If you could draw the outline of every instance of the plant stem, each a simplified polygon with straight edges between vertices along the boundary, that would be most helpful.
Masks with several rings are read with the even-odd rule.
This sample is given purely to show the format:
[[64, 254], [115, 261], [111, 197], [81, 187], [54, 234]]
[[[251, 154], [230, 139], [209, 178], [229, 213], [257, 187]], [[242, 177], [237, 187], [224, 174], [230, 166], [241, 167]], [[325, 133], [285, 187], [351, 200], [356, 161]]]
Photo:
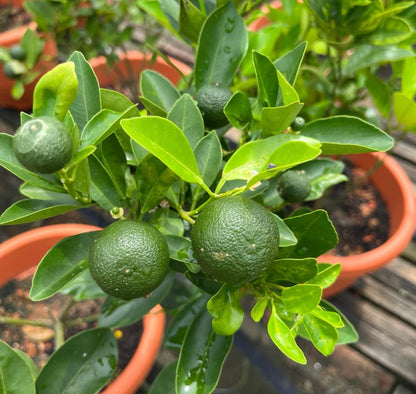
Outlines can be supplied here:
[[0, 316], [0, 324], [10, 324], [17, 325], [21, 326], [26, 325], [41, 327], [53, 328], [54, 327], [53, 323], [41, 320], [36, 320], [20, 318], [14, 318], [6, 316], [2, 316], [1, 318]]

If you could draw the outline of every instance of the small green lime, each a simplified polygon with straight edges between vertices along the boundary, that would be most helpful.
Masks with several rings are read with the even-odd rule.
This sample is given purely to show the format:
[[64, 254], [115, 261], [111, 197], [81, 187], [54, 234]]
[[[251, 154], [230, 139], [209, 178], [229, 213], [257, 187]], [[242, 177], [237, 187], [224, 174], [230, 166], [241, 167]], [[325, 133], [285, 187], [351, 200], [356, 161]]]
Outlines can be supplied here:
[[296, 117], [294, 121], [293, 121], [291, 125], [291, 129], [294, 131], [299, 131], [305, 126], [305, 122], [304, 118], [300, 117]]
[[304, 201], [308, 196], [311, 190], [311, 183], [309, 178], [305, 171], [299, 170], [287, 170], [279, 176], [277, 184], [277, 189], [280, 196], [286, 201], [291, 203], [300, 202]]
[[12, 60], [11, 62], [4, 63], [3, 70], [4, 74], [9, 78], [12, 79], [16, 79], [20, 77], [23, 73], [20, 69], [15, 67], [15, 65]]
[[25, 50], [21, 45], [17, 44], [15, 45], [13, 45], [9, 50], [10, 55], [13, 59], [20, 60], [20, 61], [25, 60], [27, 55]]
[[166, 240], [158, 230], [146, 222], [128, 219], [116, 221], [105, 228], [91, 247], [89, 255], [89, 268], [92, 276], [103, 291], [112, 296], [125, 299], [129, 299], [147, 296], [163, 281], [167, 271], [169, 260], [169, 252]]
[[228, 124], [228, 120], [224, 113], [224, 108], [233, 93], [229, 88], [216, 84], [208, 84], [202, 86], [195, 94], [194, 98], [197, 102], [204, 120], [205, 126], [210, 129], [216, 129], [224, 126]]
[[253, 281], [264, 276], [279, 252], [279, 232], [277, 224], [271, 213], [257, 202], [241, 196], [231, 196], [218, 199], [206, 206], [199, 215], [193, 227], [191, 234], [193, 253], [203, 272], [218, 281], [235, 285], [239, 285]]
[[55, 172], [61, 169], [68, 163], [72, 156], [73, 144], [72, 136], [69, 130], [59, 121], [56, 118], [48, 116], [42, 116], [30, 120], [21, 125], [16, 132], [13, 138], [13, 148], [16, 156], [23, 166], [34, 172], [47, 174]]

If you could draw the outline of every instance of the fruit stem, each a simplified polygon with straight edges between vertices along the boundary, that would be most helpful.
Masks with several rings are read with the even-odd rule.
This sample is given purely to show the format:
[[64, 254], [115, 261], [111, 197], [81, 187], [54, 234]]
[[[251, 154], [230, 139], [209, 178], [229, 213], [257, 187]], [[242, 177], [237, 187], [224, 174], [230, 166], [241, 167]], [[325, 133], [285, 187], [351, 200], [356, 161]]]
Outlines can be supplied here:
[[177, 207], [178, 212], [181, 217], [192, 225], [196, 224], [195, 223], [195, 220], [191, 217], [189, 212], [184, 211], [181, 206]]

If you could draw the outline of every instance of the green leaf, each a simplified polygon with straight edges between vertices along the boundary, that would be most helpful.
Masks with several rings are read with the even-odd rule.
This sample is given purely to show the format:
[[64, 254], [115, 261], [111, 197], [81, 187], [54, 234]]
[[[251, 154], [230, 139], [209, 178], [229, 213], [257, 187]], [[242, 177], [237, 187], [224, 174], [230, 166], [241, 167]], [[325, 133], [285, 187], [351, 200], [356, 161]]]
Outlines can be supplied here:
[[180, 97], [179, 93], [169, 80], [157, 72], [152, 70], [146, 70], [141, 73], [140, 82], [140, 90], [143, 97], [150, 102], [163, 110], [166, 115], [169, 112], [174, 104]]
[[253, 307], [251, 311], [251, 315], [252, 319], [256, 322], [259, 322], [262, 318], [263, 317], [268, 304], [268, 299], [265, 295], [265, 297], [260, 298]]
[[325, 311], [337, 313], [341, 318], [343, 325], [344, 326], [337, 329], [338, 335], [337, 344], [345, 344], [357, 342], [359, 338], [358, 334], [354, 327], [344, 314], [333, 305], [325, 300], [321, 300], [320, 305]]
[[342, 328], [344, 325], [340, 316], [338, 313], [330, 311], [326, 311], [319, 306], [312, 311], [311, 310], [311, 315], [312, 315], [328, 323], [337, 328]]
[[[294, 88], [285, 78], [280, 72], [278, 69], [277, 72], [279, 82], [280, 92], [279, 90], [279, 95], [277, 99], [277, 105], [281, 105], [282, 101], [284, 106], [286, 106], [300, 101], [299, 97], [295, 89]], [[281, 95], [281, 100], [280, 98]]]
[[101, 99], [98, 80], [97, 79], [92, 68], [81, 52], [76, 51], [70, 56], [69, 60], [75, 64], [75, 70], [78, 82], [78, 93], [74, 101], [71, 106], [71, 113], [80, 130], [82, 130], [92, 117], [96, 115], [101, 109]]
[[291, 102], [293, 103], [284, 106], [274, 107], [267, 107], [262, 109], [261, 114], [261, 121], [262, 135], [266, 137], [271, 135], [283, 133], [290, 125], [296, 117], [302, 108], [303, 104], [299, 102]]
[[294, 286], [286, 288], [282, 291], [281, 295], [281, 299], [284, 306], [289, 312], [300, 314], [306, 314], [312, 311], [319, 303], [321, 299], [322, 295], [322, 288], [318, 285], [311, 284], [298, 284]]
[[148, 222], [158, 229], [162, 234], [167, 235], [182, 236], [185, 230], [184, 227], [184, 220], [180, 217], [178, 213], [167, 207], [165, 208], [158, 208], [154, 213], [153, 211]]
[[276, 68], [270, 59], [266, 56], [256, 51], [253, 51], [253, 62], [257, 81], [258, 91], [258, 96], [257, 100], [260, 107], [275, 107], [277, 100], [277, 96], [279, 89], [279, 81]]
[[198, 296], [186, 302], [175, 316], [166, 331], [164, 344], [167, 348], [175, 350], [180, 350], [184, 340], [187, 330], [197, 315], [199, 315], [206, 307], [208, 296], [201, 293]]
[[52, 200], [44, 200], [24, 199], [15, 203], [6, 209], [0, 217], [0, 225], [7, 225], [27, 223], [52, 217], [82, 208], [87, 207], [89, 205], [73, 204], [61, 204], [61, 202]]
[[112, 178], [108, 171], [101, 162], [95, 155], [90, 155], [88, 159], [91, 177], [90, 192], [91, 198], [99, 204], [104, 210], [111, 211], [115, 207], [121, 207], [122, 203], [118, 194]]
[[249, 98], [245, 93], [241, 92], [235, 92], [228, 102], [224, 108], [224, 112], [227, 118], [232, 125], [237, 128], [242, 129], [247, 128], [252, 120], [252, 111], [251, 104]]
[[148, 394], [175, 394], [175, 380], [177, 364], [177, 359], [163, 368], [158, 374], [152, 383], [149, 389]]
[[194, 6], [190, 0], [180, 0], [179, 26], [179, 33], [185, 37], [189, 39], [194, 43], [197, 43], [199, 35], [205, 20], [205, 16], [198, 8]]
[[44, 42], [40, 38], [35, 31], [30, 28], [28, 28], [23, 35], [20, 41], [20, 44], [24, 49], [26, 53], [26, 57], [24, 62], [29, 69], [34, 67], [39, 59], [39, 57], [43, 50], [44, 46]]
[[284, 281], [288, 281], [294, 283], [300, 283], [305, 282], [310, 279], [314, 277], [317, 273], [317, 263], [315, 258], [293, 259], [295, 258], [282, 258], [274, 261], [270, 267], [268, 276], [266, 281], [275, 282]]
[[355, 47], [353, 54], [349, 58], [348, 62], [344, 69], [346, 74], [352, 74], [361, 69], [380, 64], [402, 60], [415, 55], [413, 51], [395, 45], [387, 46], [375, 46], [367, 44], [364, 44], [359, 46]]
[[168, 244], [169, 250], [169, 258], [179, 262], [183, 262], [185, 265], [183, 272], [189, 270], [192, 272], [199, 272], [199, 265], [193, 256], [192, 243], [188, 238], [182, 236], [178, 236], [167, 234], [163, 234]]
[[100, 288], [92, 277], [89, 270], [87, 268], [73, 280], [67, 283], [59, 292], [62, 294], [67, 294], [72, 296], [75, 301], [93, 300], [99, 298], [104, 298], [108, 295]]
[[282, 56], [274, 62], [275, 67], [280, 71], [290, 85], [294, 86], [297, 78], [304, 55], [306, 51], [307, 43], [303, 42], [293, 49]]
[[183, 132], [187, 138], [192, 148], [197, 144], [204, 135], [205, 130], [203, 118], [196, 104], [189, 94], [184, 94], [173, 106], [168, 114], [167, 119], [176, 124]]
[[[100, 94], [102, 105], [102, 109], [107, 109], [112, 111], [121, 113], [126, 111], [131, 108], [135, 105], [131, 100], [121, 93], [113, 90], [101, 88], [100, 90]], [[136, 105], [132, 112], [131, 117], [136, 117], [140, 116], [140, 112]]]
[[[194, 150], [198, 167], [203, 180], [208, 187], [211, 186], [217, 177], [222, 165], [222, 147], [216, 132], [214, 131], [209, 133], [199, 141]], [[201, 198], [204, 192], [201, 186], [192, 184], [191, 188], [193, 196], [192, 199], [196, 202]]]
[[170, 169], [156, 157], [151, 154], [147, 154], [140, 162], [137, 168], [135, 178], [138, 191], [138, 195], [141, 205], [140, 209], [143, 214], [153, 208], [163, 200], [166, 196], [167, 191], [178, 178], [174, 172]]
[[203, 85], [208, 84], [221, 84], [226, 86], [230, 85], [241, 62], [246, 52], [248, 44], [248, 34], [244, 22], [236, 10], [232, 2], [228, 3], [214, 11], [206, 20], [201, 31], [198, 43], [194, 70], [195, 86], [197, 90]]
[[[172, 122], [166, 119], [158, 117], [145, 117], [139, 118], [128, 119], [121, 121], [121, 125], [125, 132], [133, 139], [158, 158], [180, 177], [187, 182], [192, 183], [204, 184], [200, 174], [194, 154], [190, 145], [184, 133]], [[175, 141], [174, 145], [171, 141]]]
[[191, 393], [206, 394], [211, 393], [218, 383], [219, 378], [224, 361], [232, 345], [233, 337], [217, 335], [212, 329], [211, 324], [212, 319], [207, 310], [203, 310], [193, 321], [189, 327], [184, 340], [179, 357], [176, 373], [176, 383], [175, 385], [177, 393]]
[[174, 281], [174, 275], [168, 274], [160, 285], [153, 291], [149, 297], [144, 297], [133, 299], [128, 301], [112, 297], [108, 297], [102, 306], [98, 322], [99, 326], [104, 327], [117, 328], [126, 326], [137, 322], [155, 306], [163, 301], [170, 292]]
[[76, 98], [78, 90], [78, 82], [75, 70], [75, 66], [73, 62], [68, 62], [60, 64], [42, 76], [35, 86], [33, 100], [33, 113], [34, 117], [43, 116], [53, 116], [62, 122], [68, 110]]
[[233, 335], [240, 327], [243, 321], [244, 315], [244, 311], [241, 306], [241, 299], [243, 294], [239, 290], [225, 284], [221, 288], [207, 303], [207, 309], [213, 318], [212, 323], [213, 330], [219, 335]]
[[41, 371], [36, 382], [36, 391], [46, 394], [67, 393], [90, 394], [99, 391], [110, 379], [116, 370], [117, 364], [117, 346], [115, 338], [111, 329], [107, 328], [97, 328], [83, 331], [67, 340], [49, 359]]
[[333, 352], [338, 336], [336, 328], [327, 322], [310, 314], [304, 316], [303, 321], [303, 325], [307, 332], [309, 337], [314, 345], [323, 355], [327, 356]]
[[401, 92], [409, 98], [413, 99], [416, 93], [416, 72], [415, 74], [416, 66], [416, 57], [410, 57], [412, 58], [407, 58], [404, 62], [403, 66], [402, 75]]
[[12, 348], [4, 342], [0, 340], [0, 382], [1, 392], [5, 394], [19, 394], [23, 393], [32, 394], [36, 393], [34, 381], [31, 368], [19, 352]]
[[301, 132], [301, 135], [319, 140], [322, 144], [322, 154], [326, 155], [360, 153], [378, 151], [386, 151], [393, 147], [394, 141], [390, 136], [375, 126], [358, 118], [349, 116], [334, 116], [334, 117], [317, 120], [307, 123]]
[[279, 236], [279, 246], [282, 247], [292, 246], [296, 244], [297, 240], [295, 236], [288, 226], [286, 224], [279, 216], [272, 213], [271, 213], [273, 216], [278, 226], [280, 238]]
[[281, 249], [279, 256], [280, 258], [289, 257], [294, 258], [317, 257], [331, 249], [338, 243], [338, 237], [335, 229], [328, 216], [327, 212], [323, 210], [316, 210], [314, 211], [297, 216], [289, 217], [284, 220], [287, 225], [291, 229], [298, 241], [297, 245]]
[[30, 297], [32, 301], [39, 301], [50, 297], [55, 294], [84, 271], [88, 266], [88, 256], [90, 247], [99, 234], [99, 231], [93, 231], [79, 234], [62, 239], [47, 252], [40, 262], [34, 275], [30, 292]]
[[319, 272], [315, 277], [308, 280], [307, 283], [310, 284], [314, 284], [318, 285], [322, 288], [326, 288], [330, 286], [334, 283], [341, 271], [341, 264], [334, 264], [320, 271]]
[[24, 181], [40, 188], [60, 193], [64, 192], [65, 190], [56, 178], [52, 176], [36, 174], [26, 169], [18, 160], [14, 153], [12, 143], [13, 138], [12, 135], [0, 133], [0, 165]]
[[416, 110], [416, 102], [404, 94], [399, 92], [395, 92], [393, 96], [393, 105], [394, 113], [399, 123], [410, 129], [416, 128], [416, 119], [414, 115]]
[[377, 108], [386, 119], [389, 115], [392, 105], [391, 90], [388, 85], [379, 78], [373, 74], [369, 73], [366, 80], [366, 87], [371, 96], [372, 99]]
[[268, 321], [267, 328], [270, 337], [275, 344], [286, 356], [295, 361], [301, 364], [306, 364], [306, 359], [302, 351], [297, 344], [292, 334], [290, 329], [279, 316], [277, 312], [274, 304], [272, 304], [272, 312]]

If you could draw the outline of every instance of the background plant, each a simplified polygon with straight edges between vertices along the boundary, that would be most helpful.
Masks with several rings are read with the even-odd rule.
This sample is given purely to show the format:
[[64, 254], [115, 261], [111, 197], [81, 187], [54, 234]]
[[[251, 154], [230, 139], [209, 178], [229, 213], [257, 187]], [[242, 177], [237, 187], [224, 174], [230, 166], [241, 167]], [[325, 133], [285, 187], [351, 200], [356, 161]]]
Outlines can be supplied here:
[[[89, 393], [98, 391], [113, 373], [109, 368], [103, 380], [97, 380], [90, 365], [102, 358], [115, 359], [115, 349], [108, 345], [114, 329], [136, 322], [156, 304], [161, 303], [174, 317], [166, 332], [165, 346], [178, 353], [178, 360], [162, 372], [153, 389], [164, 392], [173, 387], [179, 392], [209, 393], [217, 384], [223, 363], [245, 316], [266, 325], [271, 339], [282, 352], [296, 362], [305, 363], [307, 359], [295, 340], [299, 336], [309, 339], [322, 354], [331, 354], [336, 344], [357, 341], [356, 332], [346, 318], [322, 297], [322, 291], [336, 280], [341, 266], [317, 262], [317, 257], [334, 247], [339, 239], [325, 210], [299, 210], [287, 217], [270, 212], [280, 229], [279, 254], [264, 277], [240, 286], [232, 286], [214, 281], [203, 273], [193, 255], [190, 232], [199, 214], [212, 200], [237, 195], [253, 199], [274, 211], [284, 203], [276, 188], [278, 177], [285, 170], [302, 168], [312, 181], [308, 199], [318, 198], [328, 186], [344, 180], [341, 163], [320, 156], [388, 150], [393, 146], [392, 139], [380, 129], [356, 117], [334, 116], [309, 122], [299, 131], [293, 131], [290, 126], [304, 106], [294, 88], [306, 47], [304, 42], [275, 60], [258, 51], [251, 52], [256, 81], [255, 94], [249, 95], [234, 86], [248, 47], [248, 36], [244, 21], [233, 2], [220, 2], [216, 8], [209, 2], [180, 2], [178, 30], [188, 29], [184, 17], [201, 16], [186, 35], [195, 51], [195, 67], [178, 88], [161, 75], [151, 70], [144, 71], [140, 77], [141, 102], [146, 108], [142, 111], [122, 93], [100, 88], [94, 73], [83, 55], [77, 52], [42, 78], [37, 85], [34, 95], [33, 114], [21, 114], [22, 123], [40, 116], [52, 116], [65, 124], [72, 134], [75, 148], [71, 159], [63, 169], [51, 175], [33, 173], [20, 164], [12, 149], [12, 136], [0, 134], [0, 164], [24, 181], [21, 190], [25, 198], [10, 206], [0, 217], [0, 225], [24, 223], [95, 205], [112, 214], [115, 219], [134, 218], [147, 221], [163, 234], [169, 246], [170, 270], [161, 285], [148, 297], [125, 301], [100, 293], [105, 299], [98, 321], [98, 328], [81, 333], [76, 338], [87, 338], [92, 354], [98, 353], [97, 359], [72, 358], [79, 350], [77, 339], [65, 341], [38, 376], [29, 361], [9, 347], [1, 345], [5, 359], [20, 363], [19, 379], [6, 374], [5, 383], [18, 382], [20, 391], [30, 393], [46, 385], [63, 387]], [[89, 250], [99, 232], [90, 232], [61, 240], [40, 262], [31, 287], [31, 300], [42, 300], [64, 290], [76, 299], [97, 297], [97, 288], [88, 271]], [[223, 110], [230, 124], [216, 130], [207, 129], [192, 94], [207, 84], [231, 87], [233, 94]], [[69, 365], [76, 369], [80, 379], [57, 379], [58, 371], [66, 370]], [[233, 126], [239, 130], [241, 137], [236, 146], [229, 143], [226, 132]], [[244, 311], [242, 304], [243, 297], [252, 297], [254, 307]], [[56, 253], [64, 257], [56, 260]]]

